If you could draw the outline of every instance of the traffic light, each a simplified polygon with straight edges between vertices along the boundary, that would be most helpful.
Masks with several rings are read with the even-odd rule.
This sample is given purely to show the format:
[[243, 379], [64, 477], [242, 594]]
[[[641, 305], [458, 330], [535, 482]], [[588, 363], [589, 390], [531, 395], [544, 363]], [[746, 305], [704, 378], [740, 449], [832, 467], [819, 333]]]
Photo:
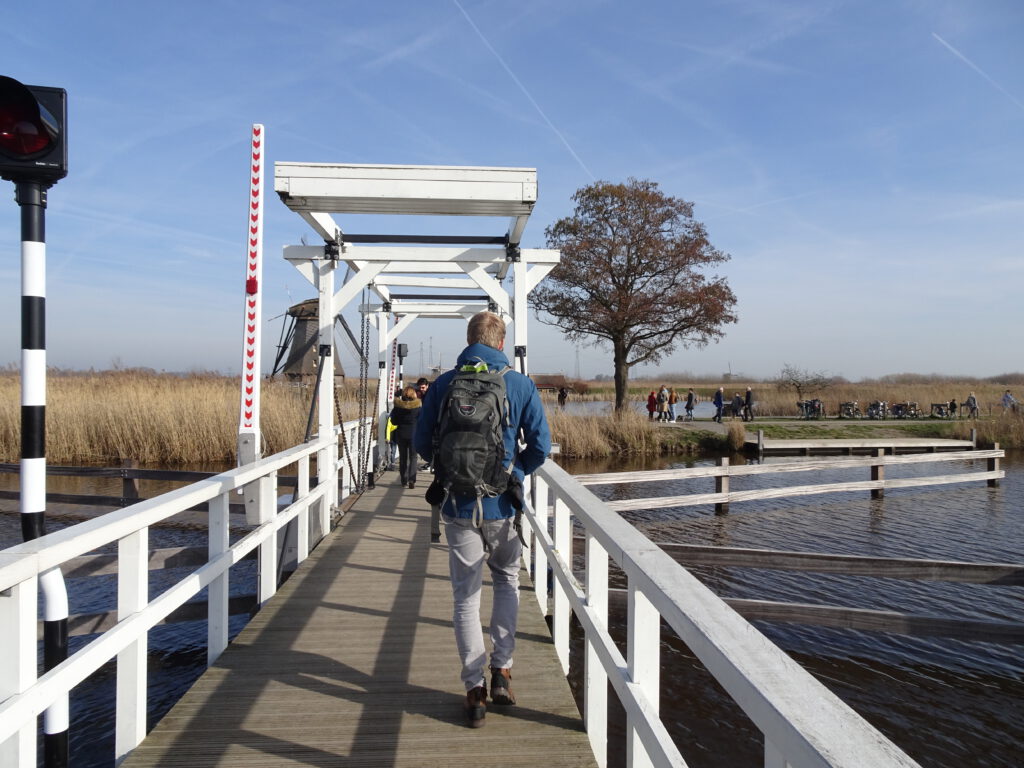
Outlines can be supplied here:
[[66, 108], [66, 91], [60, 88], [24, 85], [10, 77], [0, 76], [0, 177], [14, 181], [29, 181], [53, 183], [67, 175]]

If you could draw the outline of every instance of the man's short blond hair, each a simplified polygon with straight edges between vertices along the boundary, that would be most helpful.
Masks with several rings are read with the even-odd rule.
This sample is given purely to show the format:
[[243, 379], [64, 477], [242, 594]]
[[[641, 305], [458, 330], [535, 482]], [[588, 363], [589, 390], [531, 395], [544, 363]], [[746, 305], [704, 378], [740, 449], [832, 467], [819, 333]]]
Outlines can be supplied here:
[[476, 314], [470, 319], [467, 330], [467, 344], [481, 343], [496, 349], [500, 348], [504, 340], [506, 328], [504, 321], [496, 314], [488, 311], [484, 311]]

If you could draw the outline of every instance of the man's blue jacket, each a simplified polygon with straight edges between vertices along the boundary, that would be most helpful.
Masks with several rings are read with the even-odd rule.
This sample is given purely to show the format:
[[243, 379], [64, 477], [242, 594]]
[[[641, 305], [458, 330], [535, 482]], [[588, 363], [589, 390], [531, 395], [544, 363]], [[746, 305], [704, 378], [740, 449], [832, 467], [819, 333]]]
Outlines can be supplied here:
[[[505, 375], [506, 390], [509, 403], [509, 423], [504, 432], [506, 463], [515, 455], [514, 474], [521, 480], [541, 466], [550, 450], [551, 440], [545, 414], [536, 386], [528, 377], [510, 369]], [[508, 360], [502, 351], [477, 342], [463, 350], [457, 361], [456, 369], [444, 373], [430, 386], [422, 402], [422, 409], [413, 440], [415, 451], [427, 461], [432, 459], [433, 437], [437, 424], [439, 412], [452, 379], [461, 366], [483, 361], [494, 372], [510, 366]], [[482, 502], [484, 519], [496, 519], [512, 517], [514, 512], [506, 493], [496, 497], [485, 497]], [[455, 517], [472, 518], [476, 503], [476, 497], [449, 497], [442, 510], [445, 514]], [[516, 436], [521, 429], [526, 448], [516, 456]]]

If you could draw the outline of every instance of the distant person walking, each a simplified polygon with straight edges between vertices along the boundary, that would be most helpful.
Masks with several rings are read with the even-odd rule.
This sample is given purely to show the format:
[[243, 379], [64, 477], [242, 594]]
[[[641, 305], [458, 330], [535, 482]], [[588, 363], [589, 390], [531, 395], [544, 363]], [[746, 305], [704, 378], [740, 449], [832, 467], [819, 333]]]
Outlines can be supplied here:
[[713, 420], [718, 423], [722, 423], [722, 418], [724, 406], [724, 387], [720, 387], [714, 395], [713, 404], [715, 406], [716, 412]]
[[676, 421], [676, 406], [679, 400], [679, 397], [674, 388], [669, 389], [668, 405], [669, 411], [669, 419], [672, 423]]
[[743, 416], [744, 400], [740, 393], [736, 392], [731, 404], [732, 410], [732, 420]]
[[686, 417], [688, 421], [693, 421], [693, 413], [697, 398], [693, 389], [689, 388], [685, 404]]
[[559, 407], [563, 408], [565, 407], [568, 395], [568, 390], [565, 386], [559, 388], [557, 398]]
[[390, 422], [395, 426], [394, 435], [394, 442], [398, 445], [400, 478], [403, 485], [407, 485], [410, 490], [415, 487], [417, 468], [417, 463], [412, 444], [421, 410], [422, 401], [417, 398], [415, 387], [409, 386], [402, 391], [401, 397], [395, 399], [392, 411], [389, 418]]
[[950, 418], [953, 419], [957, 418], [957, 412], [958, 404], [955, 398], [954, 398], [949, 401], [948, 407], [949, 409]]
[[657, 409], [657, 398], [653, 389], [649, 395], [647, 401], [647, 408], [649, 415], [649, 420], [654, 420], [654, 415]]
[[963, 406], [968, 412], [968, 418], [977, 419], [979, 412], [977, 399], [973, 390], [965, 400]]
[[1016, 412], [1018, 403], [1016, 399], [1011, 393], [1009, 389], [1007, 389], [1002, 397], [1001, 402], [1004, 412]]
[[753, 413], [754, 395], [751, 387], [747, 386], [746, 390], [743, 411], [743, 421], [754, 421]]
[[659, 390], [657, 395], [658, 421], [664, 421], [668, 419], [668, 390], [666, 386], [662, 385]]

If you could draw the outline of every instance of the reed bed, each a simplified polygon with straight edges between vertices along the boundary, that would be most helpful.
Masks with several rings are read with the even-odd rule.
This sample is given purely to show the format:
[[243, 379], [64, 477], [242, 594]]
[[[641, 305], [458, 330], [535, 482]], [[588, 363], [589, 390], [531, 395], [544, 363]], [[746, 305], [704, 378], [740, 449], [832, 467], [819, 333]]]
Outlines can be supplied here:
[[[662, 428], [640, 413], [628, 411], [618, 415], [610, 414], [591, 415], [567, 413], [560, 409], [548, 408], [547, 416], [553, 442], [558, 444], [563, 455], [578, 458], [594, 458], [614, 456], [659, 455], [694, 452], [702, 442], [709, 440], [709, 434]], [[738, 429], [742, 432], [742, 426], [737, 424]]]
[[[213, 374], [177, 375], [140, 371], [112, 371], [51, 375], [48, 380], [47, 459], [52, 464], [107, 464], [129, 459], [160, 466], [209, 466], [235, 462], [239, 399], [237, 379]], [[707, 434], [662, 429], [632, 409], [622, 414], [572, 414], [549, 406], [548, 417], [554, 439], [565, 455], [576, 457], [660, 455], [694, 451], [703, 439], [703, 447], [711, 447]], [[840, 402], [857, 399], [863, 408], [874, 398], [892, 402], [917, 401], [926, 414], [932, 402], [946, 402], [954, 396], [960, 403], [973, 389], [981, 406], [982, 419], [957, 421], [955, 433], [966, 437], [975, 426], [981, 439], [1010, 448], [1024, 446], [1024, 416], [1004, 413], [998, 402], [1006, 388], [1003, 384], [952, 381], [913, 383], [837, 384], [820, 393], [804, 393], [823, 398], [828, 415], [836, 414]], [[263, 382], [261, 423], [264, 455], [280, 451], [303, 440], [312, 391], [307, 387], [272, 380]], [[0, 371], [0, 461], [15, 462], [20, 456], [20, 382], [16, 371]], [[756, 396], [758, 417], [796, 416], [796, 394], [765, 382], [750, 382]], [[342, 419], [353, 419], [359, 415], [354, 386], [338, 388]], [[728, 442], [734, 448], [742, 445], [742, 424], [729, 424]], [[710, 399], [716, 387], [694, 387], [702, 398]], [[733, 381], [726, 393], [744, 392], [747, 384]], [[682, 393], [691, 385], [666, 382]], [[646, 400], [646, 383], [636, 399]]]
[[[211, 465], [234, 462], [239, 416], [239, 386], [236, 378], [213, 375], [182, 376], [115, 371], [67, 376], [51, 376], [48, 381], [46, 454], [50, 464], [102, 464], [129, 459], [160, 466]], [[301, 442], [308, 414], [310, 396], [308, 390], [272, 380], [262, 386], [262, 430], [265, 455]], [[20, 457], [20, 382], [16, 375], [0, 375], [0, 457], [11, 463]]]

